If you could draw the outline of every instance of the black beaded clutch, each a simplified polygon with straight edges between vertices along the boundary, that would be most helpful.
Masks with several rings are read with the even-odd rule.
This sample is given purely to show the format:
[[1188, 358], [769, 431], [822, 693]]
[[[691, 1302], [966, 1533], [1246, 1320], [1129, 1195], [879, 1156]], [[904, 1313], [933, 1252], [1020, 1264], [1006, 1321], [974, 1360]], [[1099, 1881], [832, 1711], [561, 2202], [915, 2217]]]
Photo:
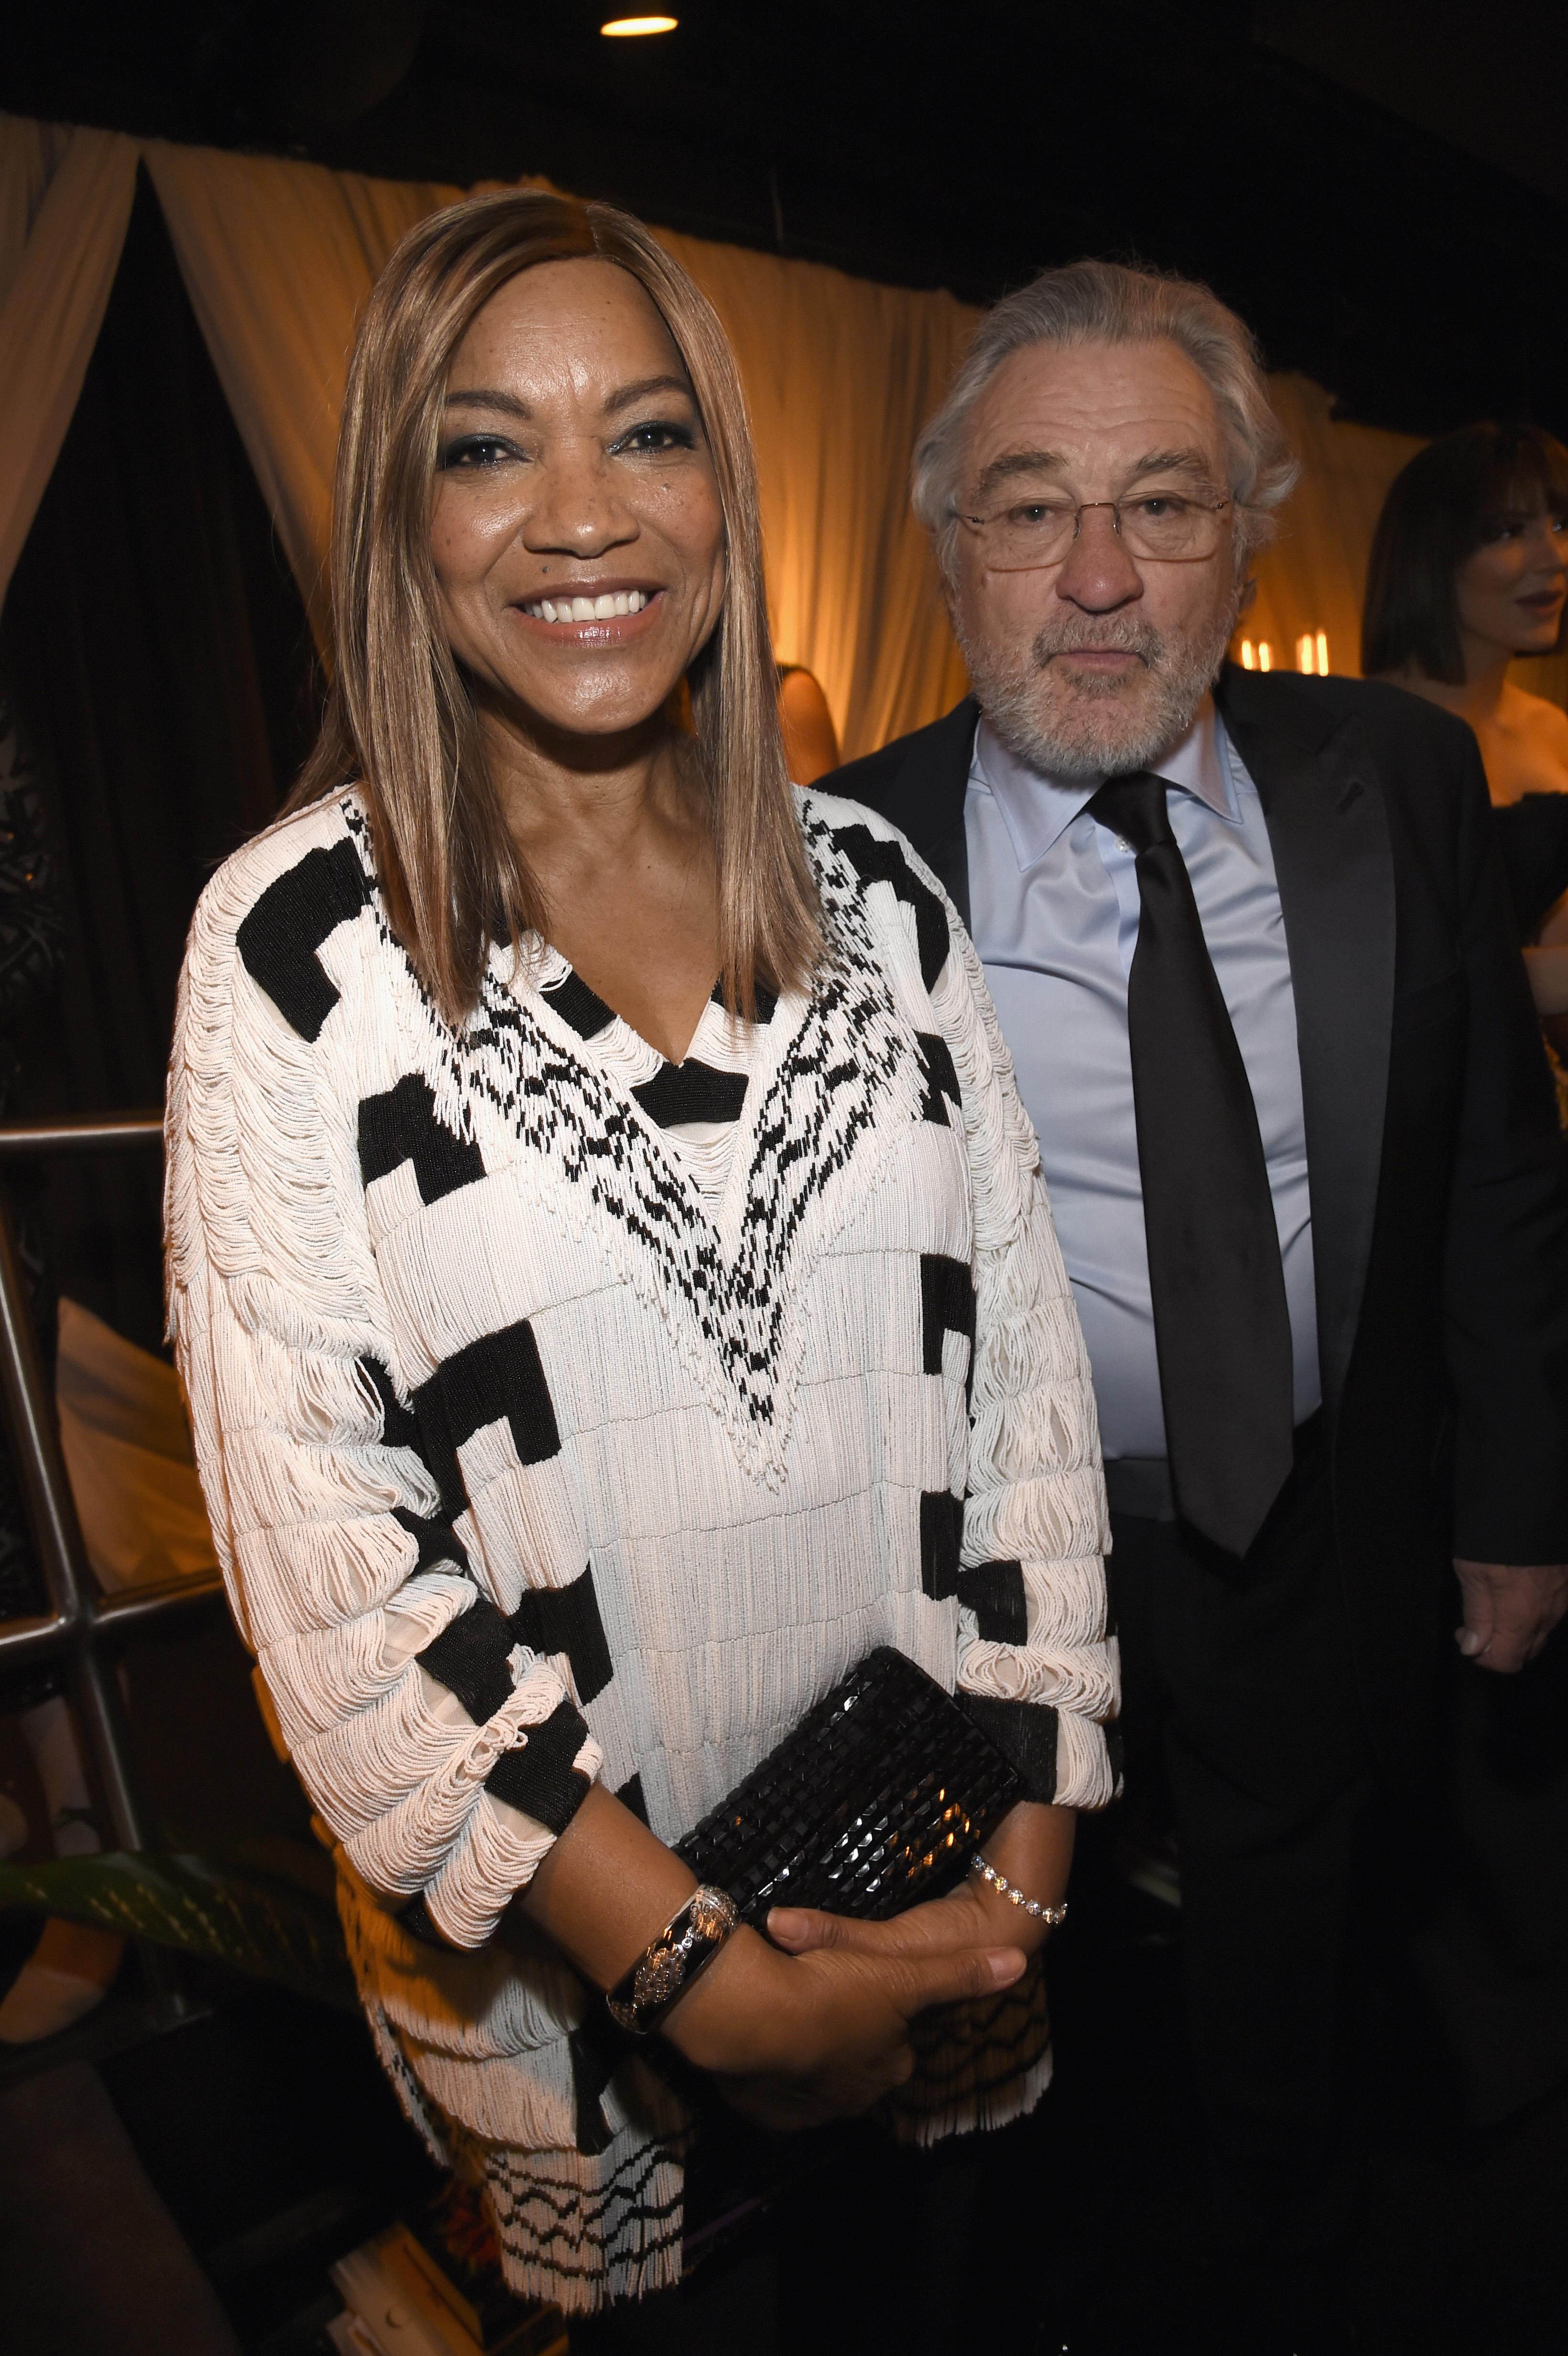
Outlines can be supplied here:
[[762, 1928], [770, 1907], [791, 1904], [881, 1922], [945, 1890], [967, 1870], [975, 1850], [1026, 1792], [1018, 1772], [948, 1693], [899, 1651], [883, 1645], [873, 1650], [731, 1794], [674, 1847], [701, 1882], [728, 1891], [742, 1922]]

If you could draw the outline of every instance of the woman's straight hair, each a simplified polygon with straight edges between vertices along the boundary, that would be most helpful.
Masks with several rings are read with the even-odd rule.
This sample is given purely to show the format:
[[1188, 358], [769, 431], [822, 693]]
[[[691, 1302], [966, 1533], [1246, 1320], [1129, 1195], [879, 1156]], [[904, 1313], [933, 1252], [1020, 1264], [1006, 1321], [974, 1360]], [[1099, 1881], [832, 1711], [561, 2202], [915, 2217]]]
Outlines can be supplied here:
[[1410, 670], [1449, 686], [1464, 684], [1466, 673], [1459, 633], [1456, 576], [1459, 565], [1510, 525], [1528, 521], [1543, 511], [1568, 518], [1568, 450], [1551, 434], [1531, 424], [1480, 423], [1445, 435], [1418, 452], [1394, 478], [1380, 515], [1371, 552], [1362, 627], [1361, 670], [1367, 678]]
[[726, 530], [727, 584], [720, 622], [689, 669], [692, 764], [709, 802], [716, 858], [722, 984], [727, 1005], [751, 1015], [759, 980], [776, 991], [802, 986], [822, 951], [820, 911], [788, 785], [766, 612], [755, 467], [743, 393], [727, 337], [709, 300], [642, 225], [618, 209], [540, 191], [507, 191], [472, 198], [431, 216], [402, 239], [368, 300], [350, 367], [338, 444], [332, 535], [333, 684], [319, 739], [287, 805], [296, 810], [355, 781], [368, 803], [375, 862], [392, 923], [432, 1000], [454, 1028], [472, 1012], [493, 944], [547, 935], [548, 913], [539, 883], [510, 836], [487, 766], [472, 690], [443, 630], [430, 540], [444, 397], [455, 352], [483, 305], [519, 272], [546, 262], [586, 258], [622, 268], [640, 283], [664, 320], [690, 380], [714, 468]]

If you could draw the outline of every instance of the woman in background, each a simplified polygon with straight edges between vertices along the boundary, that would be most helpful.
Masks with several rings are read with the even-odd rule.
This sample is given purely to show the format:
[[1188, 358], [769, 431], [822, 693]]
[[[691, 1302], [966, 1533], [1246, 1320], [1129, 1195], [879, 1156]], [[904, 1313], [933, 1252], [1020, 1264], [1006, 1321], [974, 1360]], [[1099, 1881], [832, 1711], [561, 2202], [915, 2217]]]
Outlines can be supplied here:
[[[1568, 714], [1508, 680], [1510, 661], [1561, 649], [1568, 578], [1568, 449], [1532, 425], [1479, 423], [1435, 441], [1408, 463], [1390, 489], [1373, 540], [1363, 626], [1362, 671], [1427, 697], [1470, 723], [1478, 741], [1530, 975], [1556, 1077], [1560, 1119], [1568, 1130]], [[1430, 1913], [1413, 1952], [1429, 2002], [1445, 2032], [1461, 2100], [1474, 2124], [1492, 2128], [1560, 2087], [1568, 2066], [1568, 1656], [1553, 1649], [1517, 1680], [1454, 1677], [1445, 1832], [1431, 1878]]]
[[1374, 534], [1363, 620], [1361, 671], [1428, 698], [1467, 722], [1477, 737], [1493, 806], [1504, 814], [1498, 830], [1524, 937], [1568, 939], [1568, 922], [1559, 916], [1541, 933], [1542, 921], [1568, 886], [1568, 712], [1509, 680], [1510, 661], [1561, 650], [1568, 585], [1568, 451], [1551, 435], [1531, 425], [1479, 423], [1440, 438], [1415, 455], [1392, 485]]

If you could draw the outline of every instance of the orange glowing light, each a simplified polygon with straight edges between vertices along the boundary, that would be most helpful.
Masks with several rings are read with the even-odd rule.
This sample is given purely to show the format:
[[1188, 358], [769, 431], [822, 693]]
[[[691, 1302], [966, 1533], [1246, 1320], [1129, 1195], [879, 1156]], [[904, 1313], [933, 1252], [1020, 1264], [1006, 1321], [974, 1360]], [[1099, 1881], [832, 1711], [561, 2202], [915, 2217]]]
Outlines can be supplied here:
[[664, 33], [676, 29], [678, 20], [672, 16], [651, 15], [617, 18], [606, 22], [600, 27], [602, 36], [613, 37], [633, 37]]

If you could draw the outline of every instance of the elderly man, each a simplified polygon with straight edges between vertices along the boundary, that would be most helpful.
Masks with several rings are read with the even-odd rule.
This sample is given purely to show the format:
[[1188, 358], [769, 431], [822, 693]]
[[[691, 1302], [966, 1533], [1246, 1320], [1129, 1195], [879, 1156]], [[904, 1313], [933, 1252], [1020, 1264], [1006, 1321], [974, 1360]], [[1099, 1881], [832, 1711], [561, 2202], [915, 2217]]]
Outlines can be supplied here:
[[915, 459], [915, 508], [931, 531], [975, 694], [944, 720], [836, 774], [833, 787], [897, 820], [968, 921], [1029, 1109], [1095, 1376], [1114, 1537], [1112, 1590], [1123, 1650], [1130, 1783], [1159, 1754], [1179, 1827], [1190, 2025], [1219, 2155], [1238, 2346], [1305, 2348], [1343, 2209], [1335, 2072], [1347, 1954], [1364, 1920], [1359, 1869], [1373, 1796], [1420, 1789], [1440, 1629], [1462, 1599], [1460, 1649], [1484, 1669], [1518, 1671], [1544, 1641], [1568, 1597], [1568, 1210], [1548, 1081], [1488, 832], [1486, 784], [1470, 732], [1413, 696], [1352, 680], [1237, 672], [1223, 660], [1258, 548], [1296, 473], [1244, 327], [1200, 285], [1092, 262], [1046, 274], [992, 310]]

